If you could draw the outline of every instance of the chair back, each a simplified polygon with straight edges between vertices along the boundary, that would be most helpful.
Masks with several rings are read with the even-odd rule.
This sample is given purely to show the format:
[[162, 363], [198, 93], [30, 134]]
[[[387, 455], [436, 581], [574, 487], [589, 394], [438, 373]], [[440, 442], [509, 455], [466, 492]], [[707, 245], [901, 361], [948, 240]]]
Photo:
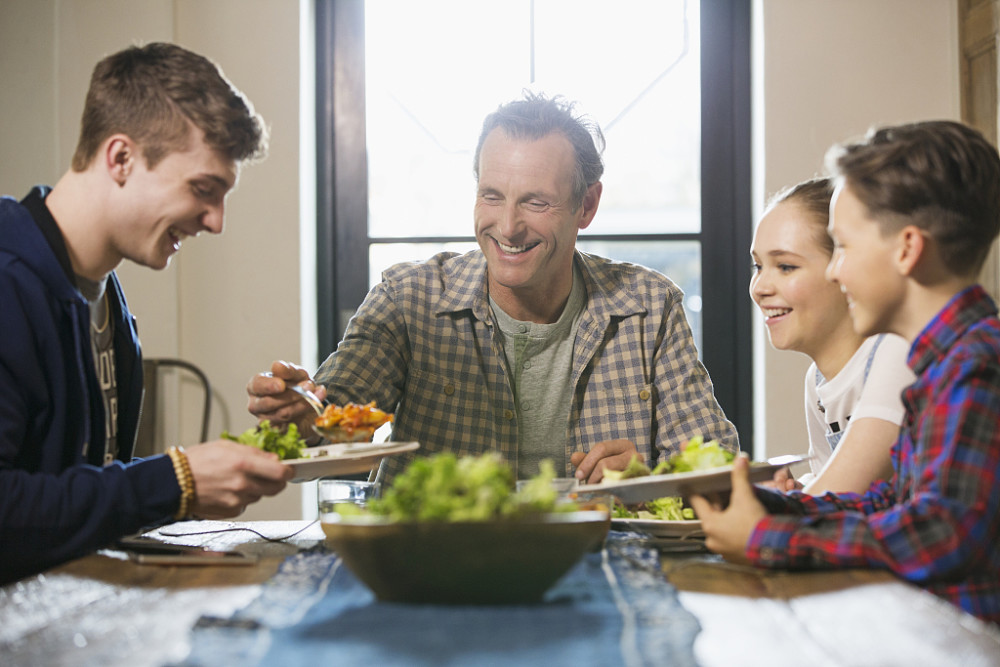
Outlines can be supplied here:
[[143, 358], [144, 388], [143, 404], [134, 454], [137, 458], [164, 452], [170, 444], [193, 444], [193, 428], [189, 437], [177, 436], [178, 442], [164, 443], [164, 432], [169, 425], [178, 428], [183, 421], [181, 416], [184, 403], [181, 399], [181, 389], [191, 385], [198, 387], [203, 394], [200, 413], [200, 430], [197, 442], [207, 441], [211, 408], [211, 385], [205, 373], [191, 362], [175, 358], [154, 358]]

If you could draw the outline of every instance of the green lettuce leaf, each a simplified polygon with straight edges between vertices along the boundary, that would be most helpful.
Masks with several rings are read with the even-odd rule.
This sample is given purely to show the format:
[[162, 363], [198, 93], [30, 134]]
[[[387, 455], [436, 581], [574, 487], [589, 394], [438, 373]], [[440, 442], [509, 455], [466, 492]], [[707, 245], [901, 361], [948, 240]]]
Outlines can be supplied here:
[[303, 449], [306, 445], [305, 441], [300, 437], [297, 426], [292, 422], [284, 432], [271, 426], [269, 420], [262, 420], [257, 426], [246, 430], [238, 436], [234, 436], [227, 431], [222, 431], [221, 438], [256, 447], [265, 451], [276, 453], [281, 460], [301, 458]]

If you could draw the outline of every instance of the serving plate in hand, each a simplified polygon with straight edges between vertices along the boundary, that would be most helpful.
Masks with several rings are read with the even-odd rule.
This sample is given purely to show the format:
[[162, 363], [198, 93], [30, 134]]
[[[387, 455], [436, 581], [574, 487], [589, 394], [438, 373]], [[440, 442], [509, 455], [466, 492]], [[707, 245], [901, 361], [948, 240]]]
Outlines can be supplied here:
[[[729, 491], [731, 487], [731, 473], [734, 466], [730, 465], [698, 471], [644, 476], [612, 482], [603, 481], [597, 484], [579, 485], [576, 490], [580, 492], [594, 492], [601, 491], [613, 494], [626, 504], [631, 504], [667, 496], [687, 497], [694, 494], [704, 494]], [[800, 455], [787, 455], [769, 459], [763, 462], [752, 462], [749, 471], [750, 481], [756, 483], [772, 479], [774, 472], [784, 467], [807, 460], [808, 457]]]
[[602, 545], [610, 524], [608, 512], [594, 510], [546, 514], [519, 519], [503, 519], [481, 522], [394, 522], [374, 517], [342, 517], [337, 521], [321, 523], [327, 543], [343, 560], [348, 569], [374, 592], [378, 599], [392, 602], [451, 604], [520, 604], [537, 602], [586, 553]]
[[343, 475], [367, 472], [376, 466], [384, 457], [414, 450], [420, 446], [417, 442], [390, 442], [376, 443], [369, 442], [355, 443], [340, 443], [304, 448], [302, 458], [281, 461], [294, 468], [294, 476], [291, 482], [303, 482], [326, 476]]

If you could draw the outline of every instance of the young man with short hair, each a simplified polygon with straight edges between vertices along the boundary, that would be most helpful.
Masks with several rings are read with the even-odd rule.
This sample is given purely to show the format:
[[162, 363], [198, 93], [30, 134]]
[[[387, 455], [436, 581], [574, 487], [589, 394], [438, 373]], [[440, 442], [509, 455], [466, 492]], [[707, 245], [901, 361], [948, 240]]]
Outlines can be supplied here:
[[162, 270], [187, 237], [222, 231], [225, 199], [237, 180], [241, 163], [261, 157], [266, 150], [266, 129], [246, 98], [225, 79], [218, 67], [203, 57], [172, 44], [156, 43], [111, 54], [95, 66], [85, 105], [79, 143], [69, 171], [52, 188], [37, 186], [20, 202], [5, 196], [0, 202], [0, 584], [82, 555], [143, 527], [193, 515], [207, 518], [236, 516], [248, 504], [282, 489], [293, 472], [272, 454], [222, 440], [130, 462], [142, 401], [142, 364], [137, 330], [114, 269], [124, 259]]

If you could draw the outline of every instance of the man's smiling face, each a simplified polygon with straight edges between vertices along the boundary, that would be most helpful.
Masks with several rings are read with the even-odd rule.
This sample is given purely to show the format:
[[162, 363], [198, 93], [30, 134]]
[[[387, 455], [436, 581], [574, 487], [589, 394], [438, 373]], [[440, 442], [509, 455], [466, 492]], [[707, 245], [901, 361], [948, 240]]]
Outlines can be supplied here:
[[[575, 153], [569, 141], [560, 133], [551, 133], [539, 139], [512, 139], [501, 129], [495, 129], [485, 140], [480, 153], [478, 187], [474, 214], [476, 238], [487, 260], [491, 294], [498, 297], [498, 292], [515, 299], [526, 297], [535, 298], [548, 294], [557, 299], [567, 296], [572, 282], [572, 265], [577, 233], [590, 223], [596, 210], [596, 200], [591, 207], [572, 201], [572, 192], [575, 170]], [[593, 200], [595, 189], [599, 198], [600, 184], [595, 184], [584, 198]]]

